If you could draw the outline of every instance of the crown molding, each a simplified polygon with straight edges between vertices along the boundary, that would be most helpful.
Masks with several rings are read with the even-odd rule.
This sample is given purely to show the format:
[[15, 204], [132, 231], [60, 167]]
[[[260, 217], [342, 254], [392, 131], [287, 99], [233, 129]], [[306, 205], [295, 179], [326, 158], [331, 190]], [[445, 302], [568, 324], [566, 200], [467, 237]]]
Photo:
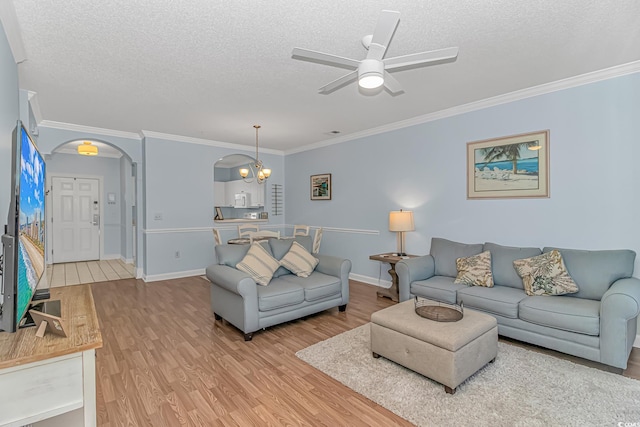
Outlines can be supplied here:
[[[142, 137], [147, 137], [166, 140], [169, 141], [180, 142], [224, 148], [244, 151], [253, 152], [254, 148], [250, 146], [232, 143], [203, 139], [177, 135], [168, 134], [145, 130], [141, 130]], [[271, 154], [280, 155], [280, 156], [284, 155], [284, 151], [265, 148], [260, 148], [260, 152]]]
[[33, 113], [36, 123], [36, 125], [42, 121], [42, 116], [39, 104], [38, 95], [37, 97], [37, 92], [31, 91], [27, 91], [28, 99], [30, 107], [31, 105], [31, 110]]
[[311, 150], [349, 141], [375, 135], [405, 128], [483, 109], [567, 89], [640, 72], [640, 60], [629, 63], [604, 69], [540, 85], [477, 101], [409, 119], [330, 139], [285, 151], [284, 155], [288, 155]]
[[24, 46], [13, 1], [0, 1], [0, 20], [4, 29], [6, 36], [16, 64], [19, 64], [27, 60], [26, 52]]
[[123, 138], [139, 140], [142, 139], [138, 133], [120, 131], [116, 130], [101, 128], [75, 124], [53, 121], [47, 120], [43, 120], [38, 123], [38, 127], [43, 127], [56, 129], [73, 131], [83, 133], [88, 133], [106, 136], [120, 137]]

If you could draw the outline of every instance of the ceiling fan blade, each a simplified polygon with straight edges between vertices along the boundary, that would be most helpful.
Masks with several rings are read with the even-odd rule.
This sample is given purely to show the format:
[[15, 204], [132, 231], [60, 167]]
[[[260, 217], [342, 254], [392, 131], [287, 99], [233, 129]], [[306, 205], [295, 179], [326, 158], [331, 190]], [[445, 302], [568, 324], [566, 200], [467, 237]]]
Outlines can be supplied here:
[[384, 87], [393, 95], [397, 95], [403, 93], [404, 91], [401, 86], [399, 82], [389, 73], [385, 71], [384, 74]]
[[306, 61], [344, 68], [352, 70], [358, 68], [360, 61], [355, 60], [334, 55], [310, 50], [301, 48], [294, 48], [292, 52], [292, 58], [294, 59]]
[[394, 70], [399, 68], [415, 66], [429, 65], [435, 63], [448, 62], [456, 59], [458, 54], [458, 50], [457, 46], [452, 48], [448, 48], [437, 50], [389, 58], [383, 60], [386, 70]]
[[367, 59], [371, 59], [382, 60], [397, 26], [399, 21], [400, 12], [395, 11], [383, 10], [380, 15], [378, 22], [374, 31], [367, 56]]
[[348, 84], [356, 80], [358, 76], [358, 72], [356, 70], [341, 77], [320, 88], [319, 91], [320, 94], [328, 94], [347, 85]]

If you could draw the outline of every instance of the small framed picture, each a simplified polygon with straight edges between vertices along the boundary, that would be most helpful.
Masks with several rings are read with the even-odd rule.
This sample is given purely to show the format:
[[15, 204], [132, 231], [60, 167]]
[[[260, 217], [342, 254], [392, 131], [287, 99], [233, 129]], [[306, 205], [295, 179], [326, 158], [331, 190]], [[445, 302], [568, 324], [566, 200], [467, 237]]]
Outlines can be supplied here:
[[28, 311], [37, 327], [36, 337], [42, 338], [46, 332], [47, 332], [66, 337], [67, 335], [64, 322], [61, 316], [61, 305], [59, 300], [53, 301], [46, 301], [43, 306], [44, 311], [40, 311], [32, 309]]
[[331, 200], [331, 193], [332, 189], [331, 182], [331, 174], [321, 174], [317, 175], [312, 175], [310, 178], [310, 190], [311, 200]]
[[215, 220], [224, 220], [223, 215], [220, 207], [215, 207], [215, 211], [216, 213], [214, 219]]

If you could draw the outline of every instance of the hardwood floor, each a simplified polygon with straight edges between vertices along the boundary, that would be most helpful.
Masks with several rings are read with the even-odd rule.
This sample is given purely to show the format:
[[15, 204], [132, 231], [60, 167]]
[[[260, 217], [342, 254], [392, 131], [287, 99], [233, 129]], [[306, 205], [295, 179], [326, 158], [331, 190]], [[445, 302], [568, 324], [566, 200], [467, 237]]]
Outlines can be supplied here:
[[56, 264], [48, 265], [46, 270], [48, 282], [51, 287], [67, 286], [72, 285], [107, 281], [131, 278], [135, 277], [133, 264], [127, 264], [120, 260], [105, 260]]
[[[209, 302], [209, 282], [200, 277], [148, 283], [133, 279], [104, 282], [92, 286], [105, 347], [98, 350], [96, 358], [98, 426], [175, 426], [182, 425], [207, 426], [290, 425], [407, 426], [411, 424], [311, 367], [297, 358], [295, 352], [325, 339], [369, 322], [371, 313], [393, 304], [389, 299], [376, 297], [376, 287], [351, 281], [351, 300], [345, 313], [339, 313], [337, 308], [257, 332], [251, 342], [244, 342], [242, 333], [230, 324], [214, 321]], [[634, 348], [626, 375], [640, 379], [640, 350]], [[557, 354], [547, 350], [534, 348], [538, 351]]]

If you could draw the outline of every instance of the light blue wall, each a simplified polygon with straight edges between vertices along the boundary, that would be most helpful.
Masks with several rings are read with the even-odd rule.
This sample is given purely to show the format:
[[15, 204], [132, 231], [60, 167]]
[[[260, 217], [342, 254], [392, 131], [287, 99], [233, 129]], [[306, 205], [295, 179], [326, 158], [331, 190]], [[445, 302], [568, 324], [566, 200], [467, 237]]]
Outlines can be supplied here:
[[[344, 143], [286, 156], [286, 223], [352, 229], [348, 232], [325, 232], [321, 252], [347, 257], [353, 261], [353, 273], [377, 280], [381, 272], [379, 263], [367, 259], [370, 254], [396, 250], [396, 235], [388, 230], [388, 212], [401, 208], [414, 210], [416, 231], [406, 234], [407, 252], [417, 254], [429, 253], [431, 237], [436, 236], [469, 243], [490, 241], [505, 245], [528, 246], [553, 246], [592, 249], [630, 248], [640, 253], [640, 228], [637, 224], [640, 207], [640, 172], [637, 164], [640, 156], [640, 74], [635, 74], [531, 98]], [[536, 131], [550, 129], [550, 199], [466, 200], [466, 142]], [[309, 201], [309, 176], [318, 173], [332, 173], [333, 199], [329, 201]], [[385, 268], [381, 276], [383, 280], [390, 280]], [[636, 260], [636, 275], [640, 275], [640, 262]], [[359, 234], [371, 230], [374, 234]]]
[[[120, 172], [120, 160], [116, 158], [98, 157], [88, 157], [75, 154], [54, 153], [47, 161], [47, 176], [50, 185], [52, 176], [75, 176], [98, 177], [102, 178], [103, 188], [103, 194], [101, 194], [101, 202], [104, 215], [102, 219], [104, 233], [102, 237], [104, 241], [103, 254], [105, 258], [125, 257], [121, 249], [121, 210], [120, 205], [121, 195]], [[116, 204], [107, 204], [107, 193], [114, 193], [116, 197]]]
[[1, 22], [0, 23], [0, 232], [3, 232], [7, 219], [9, 204], [12, 192], [11, 185], [12, 132], [16, 125], [20, 113], [19, 102], [18, 74], [16, 65]]
[[[214, 261], [214, 243], [212, 231], [214, 224], [214, 163], [226, 155], [241, 153], [238, 149], [232, 149], [200, 144], [194, 144], [149, 137], [145, 137], [143, 142], [145, 194], [144, 203], [144, 214], [145, 228], [144, 243], [146, 258], [145, 275], [149, 277], [202, 270]], [[273, 171], [268, 183], [265, 211], [271, 212], [271, 184], [284, 184], [284, 162], [282, 156], [271, 154], [261, 154], [261, 158]], [[216, 224], [225, 240], [237, 235], [237, 228], [231, 225], [221, 227]], [[271, 217], [265, 227], [279, 228], [284, 224], [284, 216]], [[180, 252], [180, 258], [175, 257], [176, 250]], [[154, 219], [159, 213], [161, 220]]]

